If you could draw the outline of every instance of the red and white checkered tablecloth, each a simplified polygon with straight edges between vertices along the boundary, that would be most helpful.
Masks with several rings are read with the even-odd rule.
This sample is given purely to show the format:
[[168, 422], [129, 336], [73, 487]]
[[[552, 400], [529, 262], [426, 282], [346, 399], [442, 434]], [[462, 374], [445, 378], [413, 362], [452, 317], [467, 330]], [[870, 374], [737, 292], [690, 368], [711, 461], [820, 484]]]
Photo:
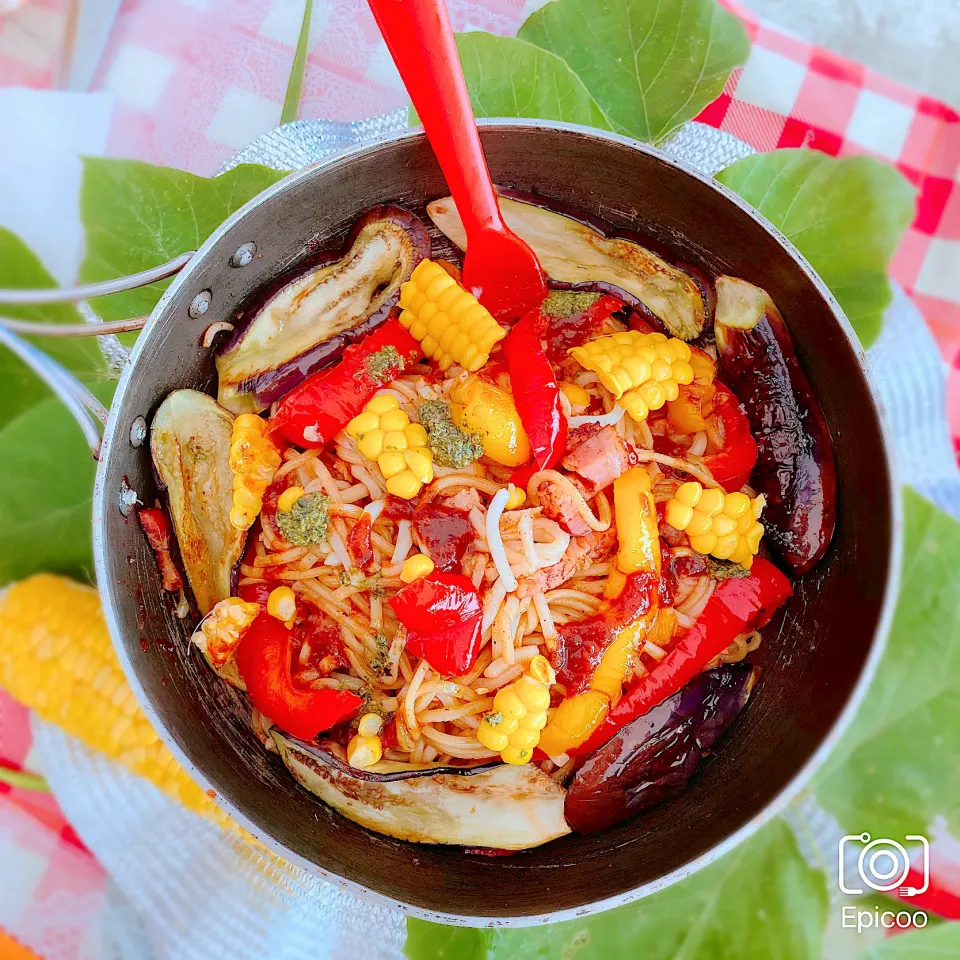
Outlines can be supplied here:
[[[721, 97], [698, 118], [737, 136], [759, 150], [806, 145], [836, 155], [866, 153], [895, 164], [919, 189], [918, 215], [895, 256], [891, 272], [920, 308], [938, 342], [950, 373], [949, 410], [956, 448], [960, 451], [960, 138], [960, 115], [948, 106], [761, 22], [729, 3], [746, 21], [754, 45], [748, 64], [733, 75]], [[298, 0], [123, 0], [91, 86], [116, 97], [108, 152], [209, 174], [239, 148], [277, 124], [303, 9]], [[46, 909], [86, 895], [90, 923], [95, 923], [106, 879], [60, 815], [52, 798], [0, 785], [0, 890], [11, 876], [17, 876], [17, 898], [0, 898], [0, 925], [45, 957], [81, 958], [95, 955], [91, 931], [71, 912]], [[402, 87], [363, 0], [315, 0], [309, 58], [300, 116], [354, 120], [384, 112], [407, 102]], [[62, 36], [68, 24], [69, 0], [31, 0], [16, 13], [0, 18], [0, 85], [53, 86]], [[513, 34], [538, 0], [448, 0], [455, 28]], [[0, 691], [0, 765], [30, 768], [30, 738], [26, 712]]]

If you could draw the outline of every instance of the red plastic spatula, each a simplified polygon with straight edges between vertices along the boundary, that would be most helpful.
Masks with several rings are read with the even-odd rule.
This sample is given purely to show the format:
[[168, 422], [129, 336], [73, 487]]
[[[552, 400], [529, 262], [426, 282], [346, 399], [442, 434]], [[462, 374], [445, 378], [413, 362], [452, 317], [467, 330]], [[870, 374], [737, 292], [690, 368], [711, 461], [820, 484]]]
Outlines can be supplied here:
[[482, 149], [444, 0], [367, 0], [433, 148], [463, 222], [468, 244], [463, 267], [463, 282], [498, 320], [512, 320], [540, 306], [548, 293], [543, 272], [534, 251], [505, 225]]

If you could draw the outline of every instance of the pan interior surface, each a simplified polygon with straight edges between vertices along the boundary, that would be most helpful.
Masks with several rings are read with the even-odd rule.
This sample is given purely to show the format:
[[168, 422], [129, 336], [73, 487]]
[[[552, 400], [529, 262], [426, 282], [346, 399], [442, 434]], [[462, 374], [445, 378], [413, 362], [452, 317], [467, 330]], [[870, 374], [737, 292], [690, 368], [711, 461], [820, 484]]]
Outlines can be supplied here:
[[[497, 183], [550, 198], [651, 238], [679, 260], [746, 279], [767, 289], [786, 320], [833, 435], [839, 486], [838, 524], [826, 560], [795, 584], [795, 594], [764, 632], [763, 674], [753, 697], [716, 756], [706, 762], [683, 795], [603, 833], [586, 837], [572, 835], [527, 853], [495, 858], [463, 854], [462, 849], [408, 844], [367, 831], [337, 814], [298, 786], [275, 755], [266, 753], [250, 727], [246, 700], [214, 675], [188, 641], [189, 630], [161, 594], [153, 557], [136, 521], [122, 517], [116, 496], [125, 478], [148, 506], [157, 497], [147, 445], [134, 449], [127, 440], [135, 417], [151, 417], [168, 392], [184, 386], [214, 392], [213, 356], [199, 345], [202, 332], [212, 321], [227, 320], [261, 288], [318, 251], [336, 246], [360, 214], [376, 204], [400, 203], [423, 216], [425, 202], [449, 192], [423, 135], [408, 135], [298, 173], [230, 220], [173, 286], [140, 342], [112, 416], [96, 493], [99, 583], [118, 648], [156, 724], [201, 777], [252, 831], [280, 853], [328, 877], [381, 895], [397, 906], [456, 922], [520, 922], [625, 902], [657, 888], [664, 877], [707, 863], [711, 851], [761, 816], [817, 751], [854, 695], [884, 613], [894, 541], [892, 487], [879, 417], [856, 349], [818, 283], [766, 227], [717, 189], [647, 148], [598, 134], [536, 125], [485, 125], [481, 134], [493, 176]], [[210, 308], [200, 320], [189, 317], [189, 303], [203, 289], [211, 292]], [[253, 240], [259, 255], [245, 267], [230, 266], [231, 254]]]

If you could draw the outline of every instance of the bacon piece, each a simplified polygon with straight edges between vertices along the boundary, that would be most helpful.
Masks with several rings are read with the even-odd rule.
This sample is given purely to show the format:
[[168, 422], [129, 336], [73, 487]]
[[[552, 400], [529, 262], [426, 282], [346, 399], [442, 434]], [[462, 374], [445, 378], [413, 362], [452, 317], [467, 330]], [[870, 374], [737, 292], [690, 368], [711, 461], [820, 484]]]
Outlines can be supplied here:
[[355, 566], [363, 572], [372, 561], [374, 553], [371, 536], [372, 530], [372, 521], [369, 513], [364, 512], [354, 524], [349, 533], [347, 543], [347, 549]]
[[[586, 536], [592, 531], [589, 525], [584, 521], [570, 492], [563, 484], [546, 481], [538, 485], [537, 494], [544, 516], [559, 523], [562, 528], [573, 536]], [[585, 497], [589, 495], [575, 478], [570, 477], [570, 481]]]
[[600, 532], [591, 531], [588, 535], [573, 537], [564, 554], [556, 564], [543, 568], [528, 576], [518, 577], [519, 584], [516, 595], [521, 599], [554, 589], [594, 563], [606, 559], [616, 547], [617, 537], [615, 528], [612, 524], [608, 530]]
[[580, 432], [583, 428], [573, 431], [568, 446], [569, 451], [562, 461], [562, 466], [567, 470], [580, 476], [588, 485], [593, 494], [612, 484], [615, 479], [636, 464], [635, 453], [613, 426], [608, 425], [584, 438]]
[[154, 552], [161, 577], [162, 589], [169, 592], [176, 592], [183, 588], [183, 581], [172, 556], [170, 547], [172, 534], [170, 523], [166, 514], [161, 508], [145, 508], [138, 511], [138, 519], [150, 546]]

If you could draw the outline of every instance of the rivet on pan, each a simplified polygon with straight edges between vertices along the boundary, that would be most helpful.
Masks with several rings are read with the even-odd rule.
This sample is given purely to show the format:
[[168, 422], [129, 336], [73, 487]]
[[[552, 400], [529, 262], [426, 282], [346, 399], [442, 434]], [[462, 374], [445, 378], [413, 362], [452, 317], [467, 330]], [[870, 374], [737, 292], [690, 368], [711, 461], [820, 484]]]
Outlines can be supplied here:
[[212, 297], [211, 291], [208, 289], [197, 294], [191, 303], [188, 309], [188, 313], [190, 317], [195, 319], [205, 314], [209, 308]]
[[147, 429], [145, 421], [142, 416], [138, 416], [132, 423], [129, 438], [131, 446], [137, 448], [143, 443], [147, 435]]
[[243, 267], [251, 263], [257, 251], [256, 243], [251, 241], [240, 246], [230, 258], [229, 263], [230, 267]]
[[125, 477], [121, 481], [118, 499], [118, 504], [121, 514], [125, 517], [131, 516], [139, 502], [137, 491], [130, 487]]

